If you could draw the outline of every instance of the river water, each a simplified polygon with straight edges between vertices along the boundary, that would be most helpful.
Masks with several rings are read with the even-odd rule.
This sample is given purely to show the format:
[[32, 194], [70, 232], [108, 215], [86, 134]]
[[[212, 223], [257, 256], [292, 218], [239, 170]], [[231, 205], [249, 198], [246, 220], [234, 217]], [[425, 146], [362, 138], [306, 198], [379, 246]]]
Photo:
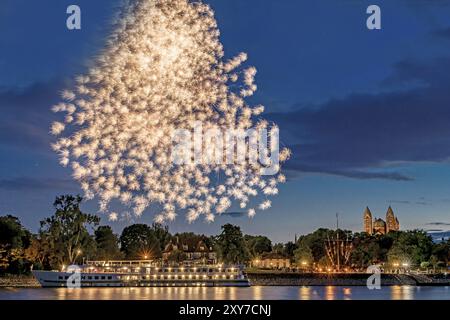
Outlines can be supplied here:
[[254, 286], [249, 288], [225, 287], [161, 287], [139, 288], [89, 288], [77, 289], [55, 288], [0, 288], [0, 300], [122, 300], [415, 300], [450, 300], [450, 287], [443, 287], [390, 286], [383, 287], [379, 290], [370, 290], [366, 287], [346, 286], [322, 286], [299, 287], [289, 286], [276, 286], [270, 287]]

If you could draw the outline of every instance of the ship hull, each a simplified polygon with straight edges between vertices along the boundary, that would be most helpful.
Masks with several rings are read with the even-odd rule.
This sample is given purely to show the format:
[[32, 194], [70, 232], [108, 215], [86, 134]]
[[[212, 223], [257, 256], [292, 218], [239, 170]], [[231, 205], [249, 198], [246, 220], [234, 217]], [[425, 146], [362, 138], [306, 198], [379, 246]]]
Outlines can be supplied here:
[[173, 287], [247, 287], [251, 285], [247, 278], [239, 279], [152, 279], [144, 274], [133, 274], [128, 275], [112, 273], [82, 273], [76, 274], [68, 272], [46, 271], [33, 271], [33, 275], [38, 280], [42, 287], [69, 287], [74, 288], [79, 287], [83, 288], [88, 287]]

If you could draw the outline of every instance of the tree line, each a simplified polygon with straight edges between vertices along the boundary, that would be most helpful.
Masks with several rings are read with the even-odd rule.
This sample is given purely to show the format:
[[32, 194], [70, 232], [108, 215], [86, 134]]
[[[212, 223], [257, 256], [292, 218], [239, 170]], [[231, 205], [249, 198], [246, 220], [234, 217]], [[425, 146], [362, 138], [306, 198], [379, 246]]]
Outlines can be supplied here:
[[[263, 258], [268, 254], [274, 254], [289, 260], [293, 263], [326, 268], [332, 265], [325, 244], [332, 238], [346, 239], [352, 246], [345, 266], [354, 269], [363, 269], [370, 265], [377, 264], [393, 265], [406, 262], [412, 267], [437, 270], [446, 267], [450, 260], [450, 240], [434, 243], [426, 232], [419, 230], [391, 232], [385, 235], [372, 236], [365, 233], [354, 233], [350, 231], [340, 230], [319, 229], [309, 234], [301, 236], [295, 241], [274, 244], [267, 236], [244, 235], [239, 226], [228, 224], [222, 226], [220, 234], [213, 236], [200, 235], [190, 232], [171, 234], [167, 226], [156, 224], [135, 224], [125, 227], [119, 235], [115, 234], [110, 226], [100, 225], [100, 217], [82, 212], [80, 206], [82, 200], [81, 196], [64, 195], [56, 198], [53, 205], [55, 210], [54, 214], [40, 222], [40, 229], [35, 235], [24, 228], [18, 218], [10, 215], [0, 216], [0, 274], [10, 273], [14, 274], [29, 273], [31, 269], [60, 269], [62, 265], [81, 264], [86, 260], [160, 259], [165, 247], [171, 240], [183, 243], [197, 243], [201, 241], [216, 252], [219, 262], [251, 265], [254, 260]], [[167, 259], [178, 263], [186, 258], [183, 250], [174, 250]]]

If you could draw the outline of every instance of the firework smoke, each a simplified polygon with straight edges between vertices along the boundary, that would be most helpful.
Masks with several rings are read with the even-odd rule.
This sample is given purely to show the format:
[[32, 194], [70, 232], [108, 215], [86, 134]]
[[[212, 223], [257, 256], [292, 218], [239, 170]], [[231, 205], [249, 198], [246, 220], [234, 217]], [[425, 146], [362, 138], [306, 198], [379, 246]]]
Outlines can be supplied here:
[[[98, 197], [101, 211], [107, 212], [111, 201], [118, 200], [138, 217], [153, 203], [162, 211], [154, 216], [159, 223], [175, 219], [177, 210], [186, 210], [189, 223], [203, 216], [208, 222], [227, 210], [236, 201], [252, 218], [255, 214], [255, 209], [266, 210], [272, 205], [266, 196], [277, 194], [277, 184], [286, 181], [282, 173], [269, 177], [261, 175], [260, 167], [245, 162], [232, 164], [174, 165], [171, 160], [172, 132], [178, 128], [193, 128], [193, 124], [200, 121], [204, 127], [218, 126], [226, 130], [230, 128], [268, 128], [269, 124], [264, 120], [253, 120], [263, 112], [263, 106], [249, 106], [244, 100], [256, 91], [254, 80], [256, 69], [252, 67], [244, 69], [240, 66], [247, 58], [245, 52], [228, 61], [223, 60], [223, 48], [219, 40], [219, 31], [211, 8], [203, 3], [186, 0], [143, 0], [130, 2], [118, 18], [104, 51], [87, 74], [77, 77], [75, 89], [62, 93], [64, 101], [53, 107], [54, 112], [65, 112], [64, 121], [52, 123], [51, 132], [60, 137], [53, 147], [60, 157], [60, 164], [72, 167], [74, 178], [79, 181], [87, 199]], [[249, 209], [250, 199], [261, 193], [265, 199]], [[286, 160], [291, 153], [285, 149], [280, 152], [280, 161]], [[116, 220], [119, 214], [109, 211], [110, 220]]]

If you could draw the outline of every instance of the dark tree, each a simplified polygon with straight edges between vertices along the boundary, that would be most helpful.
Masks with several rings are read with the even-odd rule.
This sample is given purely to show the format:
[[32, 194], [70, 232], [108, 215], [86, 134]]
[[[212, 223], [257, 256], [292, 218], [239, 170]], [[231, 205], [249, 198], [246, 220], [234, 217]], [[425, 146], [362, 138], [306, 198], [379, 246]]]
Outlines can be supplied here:
[[121, 252], [120, 253], [118, 235], [114, 234], [112, 228], [109, 226], [99, 226], [95, 231], [96, 253], [96, 260], [114, 260], [119, 259], [123, 256]]
[[22, 226], [18, 218], [10, 215], [0, 217], [0, 272], [17, 273], [23, 273], [29, 271], [29, 264], [25, 257], [25, 250], [30, 246], [31, 240], [31, 233]]
[[408, 263], [413, 267], [418, 267], [421, 263], [430, 259], [433, 248], [432, 238], [426, 232], [419, 230], [412, 230], [414, 231], [396, 232], [393, 244], [388, 253], [388, 261], [391, 263], [400, 261], [400, 262], [404, 261]]
[[152, 223], [151, 229], [157, 240], [159, 241], [160, 245], [160, 250], [162, 251], [169, 242], [170, 241], [172, 236], [169, 232], [168, 226], [164, 226], [160, 224], [156, 223]]
[[325, 244], [329, 237], [333, 235], [332, 230], [320, 228], [312, 233], [304, 236], [301, 236], [298, 240], [297, 244], [302, 242], [310, 248], [312, 252], [315, 261], [319, 261], [324, 257], [326, 257]]
[[283, 243], [275, 243], [277, 244], [273, 245], [272, 251], [279, 254], [283, 254], [285, 249]]
[[434, 245], [432, 252], [433, 256], [435, 256], [437, 260], [443, 264], [443, 265], [447, 265], [450, 261], [450, 240], [447, 242], [442, 242]]
[[307, 244], [303, 242], [300, 242], [297, 249], [294, 252], [294, 257], [297, 264], [301, 266], [306, 267], [306, 266], [310, 267], [314, 261], [314, 258], [311, 250]]
[[270, 239], [264, 236], [257, 236], [245, 235], [244, 239], [248, 250], [252, 258], [255, 258], [260, 256], [264, 253], [273, 251], [272, 250], [272, 243]]
[[91, 253], [95, 248], [95, 244], [93, 239], [89, 233], [88, 228], [98, 225], [100, 218], [94, 215], [83, 213], [80, 208], [82, 200], [81, 196], [64, 195], [64, 196], [57, 197], [53, 205], [56, 211], [53, 216], [42, 221], [41, 222], [40, 236], [46, 243], [50, 264], [53, 268], [57, 268], [64, 264], [72, 264], [81, 261], [82, 257]]
[[287, 242], [284, 247], [284, 255], [291, 258], [291, 260], [294, 256], [294, 252], [297, 248], [297, 245], [293, 242], [289, 241], [291, 242]]
[[161, 247], [159, 242], [151, 228], [145, 224], [135, 224], [125, 228], [122, 232], [120, 239], [121, 249], [124, 253], [127, 259], [153, 259], [161, 257]]
[[229, 224], [225, 224], [227, 225], [222, 226], [222, 230], [221, 234], [217, 237], [216, 242], [216, 246], [218, 253], [219, 259], [223, 262], [227, 264], [239, 264], [244, 263], [249, 260], [249, 254], [246, 247], [244, 238], [242, 233], [240, 227]]

